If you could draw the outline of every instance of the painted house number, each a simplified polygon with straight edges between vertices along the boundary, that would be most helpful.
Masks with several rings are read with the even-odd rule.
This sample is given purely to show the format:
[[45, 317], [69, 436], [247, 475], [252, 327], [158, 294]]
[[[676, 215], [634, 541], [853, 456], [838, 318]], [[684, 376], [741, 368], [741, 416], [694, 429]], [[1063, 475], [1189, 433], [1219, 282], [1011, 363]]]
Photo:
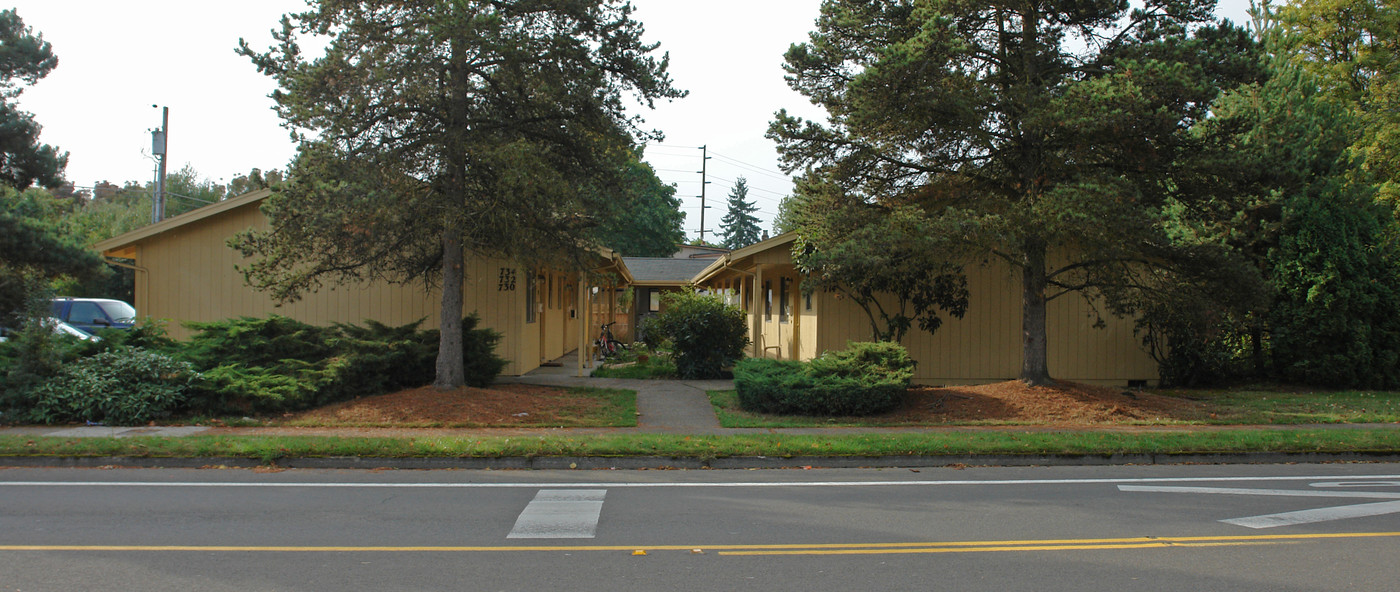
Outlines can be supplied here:
[[512, 268], [503, 268], [499, 268], [498, 285], [498, 291], [514, 291], [516, 288], [516, 270]]

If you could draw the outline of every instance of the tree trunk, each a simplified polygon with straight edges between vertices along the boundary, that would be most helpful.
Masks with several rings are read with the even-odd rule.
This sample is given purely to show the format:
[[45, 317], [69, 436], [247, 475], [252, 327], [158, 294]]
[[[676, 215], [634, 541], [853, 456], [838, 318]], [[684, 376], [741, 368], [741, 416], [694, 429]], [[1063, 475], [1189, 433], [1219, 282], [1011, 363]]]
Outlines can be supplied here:
[[1045, 386], [1053, 383], [1048, 371], [1046, 327], [1046, 248], [1043, 243], [1029, 242], [1025, 249], [1025, 265], [1023, 269], [1023, 362], [1020, 380], [1030, 386]]
[[439, 353], [436, 362], [436, 376], [433, 386], [439, 389], [453, 389], [463, 386], [465, 382], [462, 321], [463, 317], [464, 257], [460, 236], [457, 230], [446, 230], [443, 239], [443, 263]]

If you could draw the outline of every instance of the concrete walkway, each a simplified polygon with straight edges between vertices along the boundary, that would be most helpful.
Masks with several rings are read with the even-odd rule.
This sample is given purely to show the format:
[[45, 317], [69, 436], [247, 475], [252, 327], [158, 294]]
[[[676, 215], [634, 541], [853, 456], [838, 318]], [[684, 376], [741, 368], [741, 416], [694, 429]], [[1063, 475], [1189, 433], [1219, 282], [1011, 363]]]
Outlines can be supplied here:
[[706, 394], [709, 390], [730, 390], [734, 388], [733, 380], [683, 381], [578, 377], [577, 357], [572, 353], [554, 362], [559, 366], [543, 366], [523, 376], [498, 378], [496, 382], [571, 387], [576, 386], [633, 390], [637, 392], [638, 424], [637, 431], [662, 433], [717, 434], [723, 431]]

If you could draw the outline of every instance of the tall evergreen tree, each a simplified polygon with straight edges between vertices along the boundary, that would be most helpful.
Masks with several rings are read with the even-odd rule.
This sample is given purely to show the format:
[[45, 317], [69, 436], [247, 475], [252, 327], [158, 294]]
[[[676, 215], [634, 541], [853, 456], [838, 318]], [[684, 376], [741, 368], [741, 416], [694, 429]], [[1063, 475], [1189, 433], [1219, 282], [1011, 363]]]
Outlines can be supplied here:
[[[463, 385], [462, 332], [465, 253], [510, 258], [525, 265], [584, 266], [584, 234], [603, 198], [621, 186], [620, 175], [638, 135], [650, 136], [623, 107], [630, 96], [649, 108], [655, 99], [681, 97], [666, 75], [667, 59], [655, 59], [629, 4], [616, 0], [465, 0], [442, 2], [318, 0], [305, 12], [284, 17], [273, 48], [262, 54], [240, 42], [240, 52], [278, 83], [277, 112], [303, 141], [286, 181], [263, 206], [271, 221], [270, 231], [244, 234], [235, 243], [245, 254], [261, 256], [244, 271], [251, 283], [287, 300], [330, 280], [432, 281], [442, 286], [441, 339], [435, 385], [445, 388]], [[331, 37], [324, 57], [308, 61], [300, 52], [298, 33]]]
[[29, 113], [20, 110], [13, 102], [27, 86], [32, 85], [48, 75], [59, 64], [50, 44], [24, 24], [14, 9], [0, 11], [0, 183], [22, 190], [37, 182], [46, 187], [57, 187], [62, 181], [62, 173], [67, 161], [67, 153], [61, 153], [57, 148], [37, 142], [41, 129]]
[[1185, 259], [1161, 223], [1165, 212], [1198, 213], [1197, 203], [1212, 197], [1212, 183], [1190, 161], [1211, 140], [1188, 131], [1205, 117], [1219, 90], [1262, 75], [1249, 34], [1230, 25], [1205, 26], [1214, 9], [1214, 0], [1151, 0], [1133, 9], [1126, 0], [904, 0], [889, 2], [828, 0], [808, 43], [794, 45], [785, 56], [789, 84], [828, 112], [826, 124], [802, 120], [781, 111], [770, 129], [789, 171], [813, 168], [814, 174], [840, 186], [845, 200], [888, 210], [916, 207], [928, 218], [927, 231], [958, 239], [969, 260], [1000, 259], [1018, 272], [1022, 286], [1023, 382], [1048, 384], [1046, 304], [1069, 293], [1126, 303], [1118, 292], [1139, 286], [1133, 275], [1142, 268]]
[[40, 127], [29, 114], [19, 110], [13, 102], [25, 88], [48, 75], [59, 63], [50, 45], [26, 26], [14, 10], [0, 11], [0, 325], [15, 326], [29, 296], [49, 282], [64, 276], [89, 278], [99, 276], [103, 270], [101, 259], [63, 229], [54, 216], [44, 211], [48, 195], [40, 190], [20, 191], [37, 182], [46, 187], [59, 187], [68, 155], [38, 141]]
[[746, 177], [738, 177], [727, 198], [727, 213], [721, 220], [722, 247], [733, 250], [757, 243], [760, 239], [760, 229], [757, 218], [752, 214], [758, 210], [756, 205], [748, 200], [748, 191]]

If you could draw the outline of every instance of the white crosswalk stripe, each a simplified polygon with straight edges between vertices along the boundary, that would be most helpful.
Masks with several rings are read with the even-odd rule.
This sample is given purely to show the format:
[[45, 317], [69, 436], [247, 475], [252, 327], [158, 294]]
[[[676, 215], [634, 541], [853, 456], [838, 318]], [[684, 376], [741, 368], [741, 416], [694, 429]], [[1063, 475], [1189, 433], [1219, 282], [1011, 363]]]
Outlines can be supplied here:
[[602, 489], [547, 490], [540, 490], [519, 516], [508, 538], [517, 539], [541, 539], [594, 538], [606, 491]]

